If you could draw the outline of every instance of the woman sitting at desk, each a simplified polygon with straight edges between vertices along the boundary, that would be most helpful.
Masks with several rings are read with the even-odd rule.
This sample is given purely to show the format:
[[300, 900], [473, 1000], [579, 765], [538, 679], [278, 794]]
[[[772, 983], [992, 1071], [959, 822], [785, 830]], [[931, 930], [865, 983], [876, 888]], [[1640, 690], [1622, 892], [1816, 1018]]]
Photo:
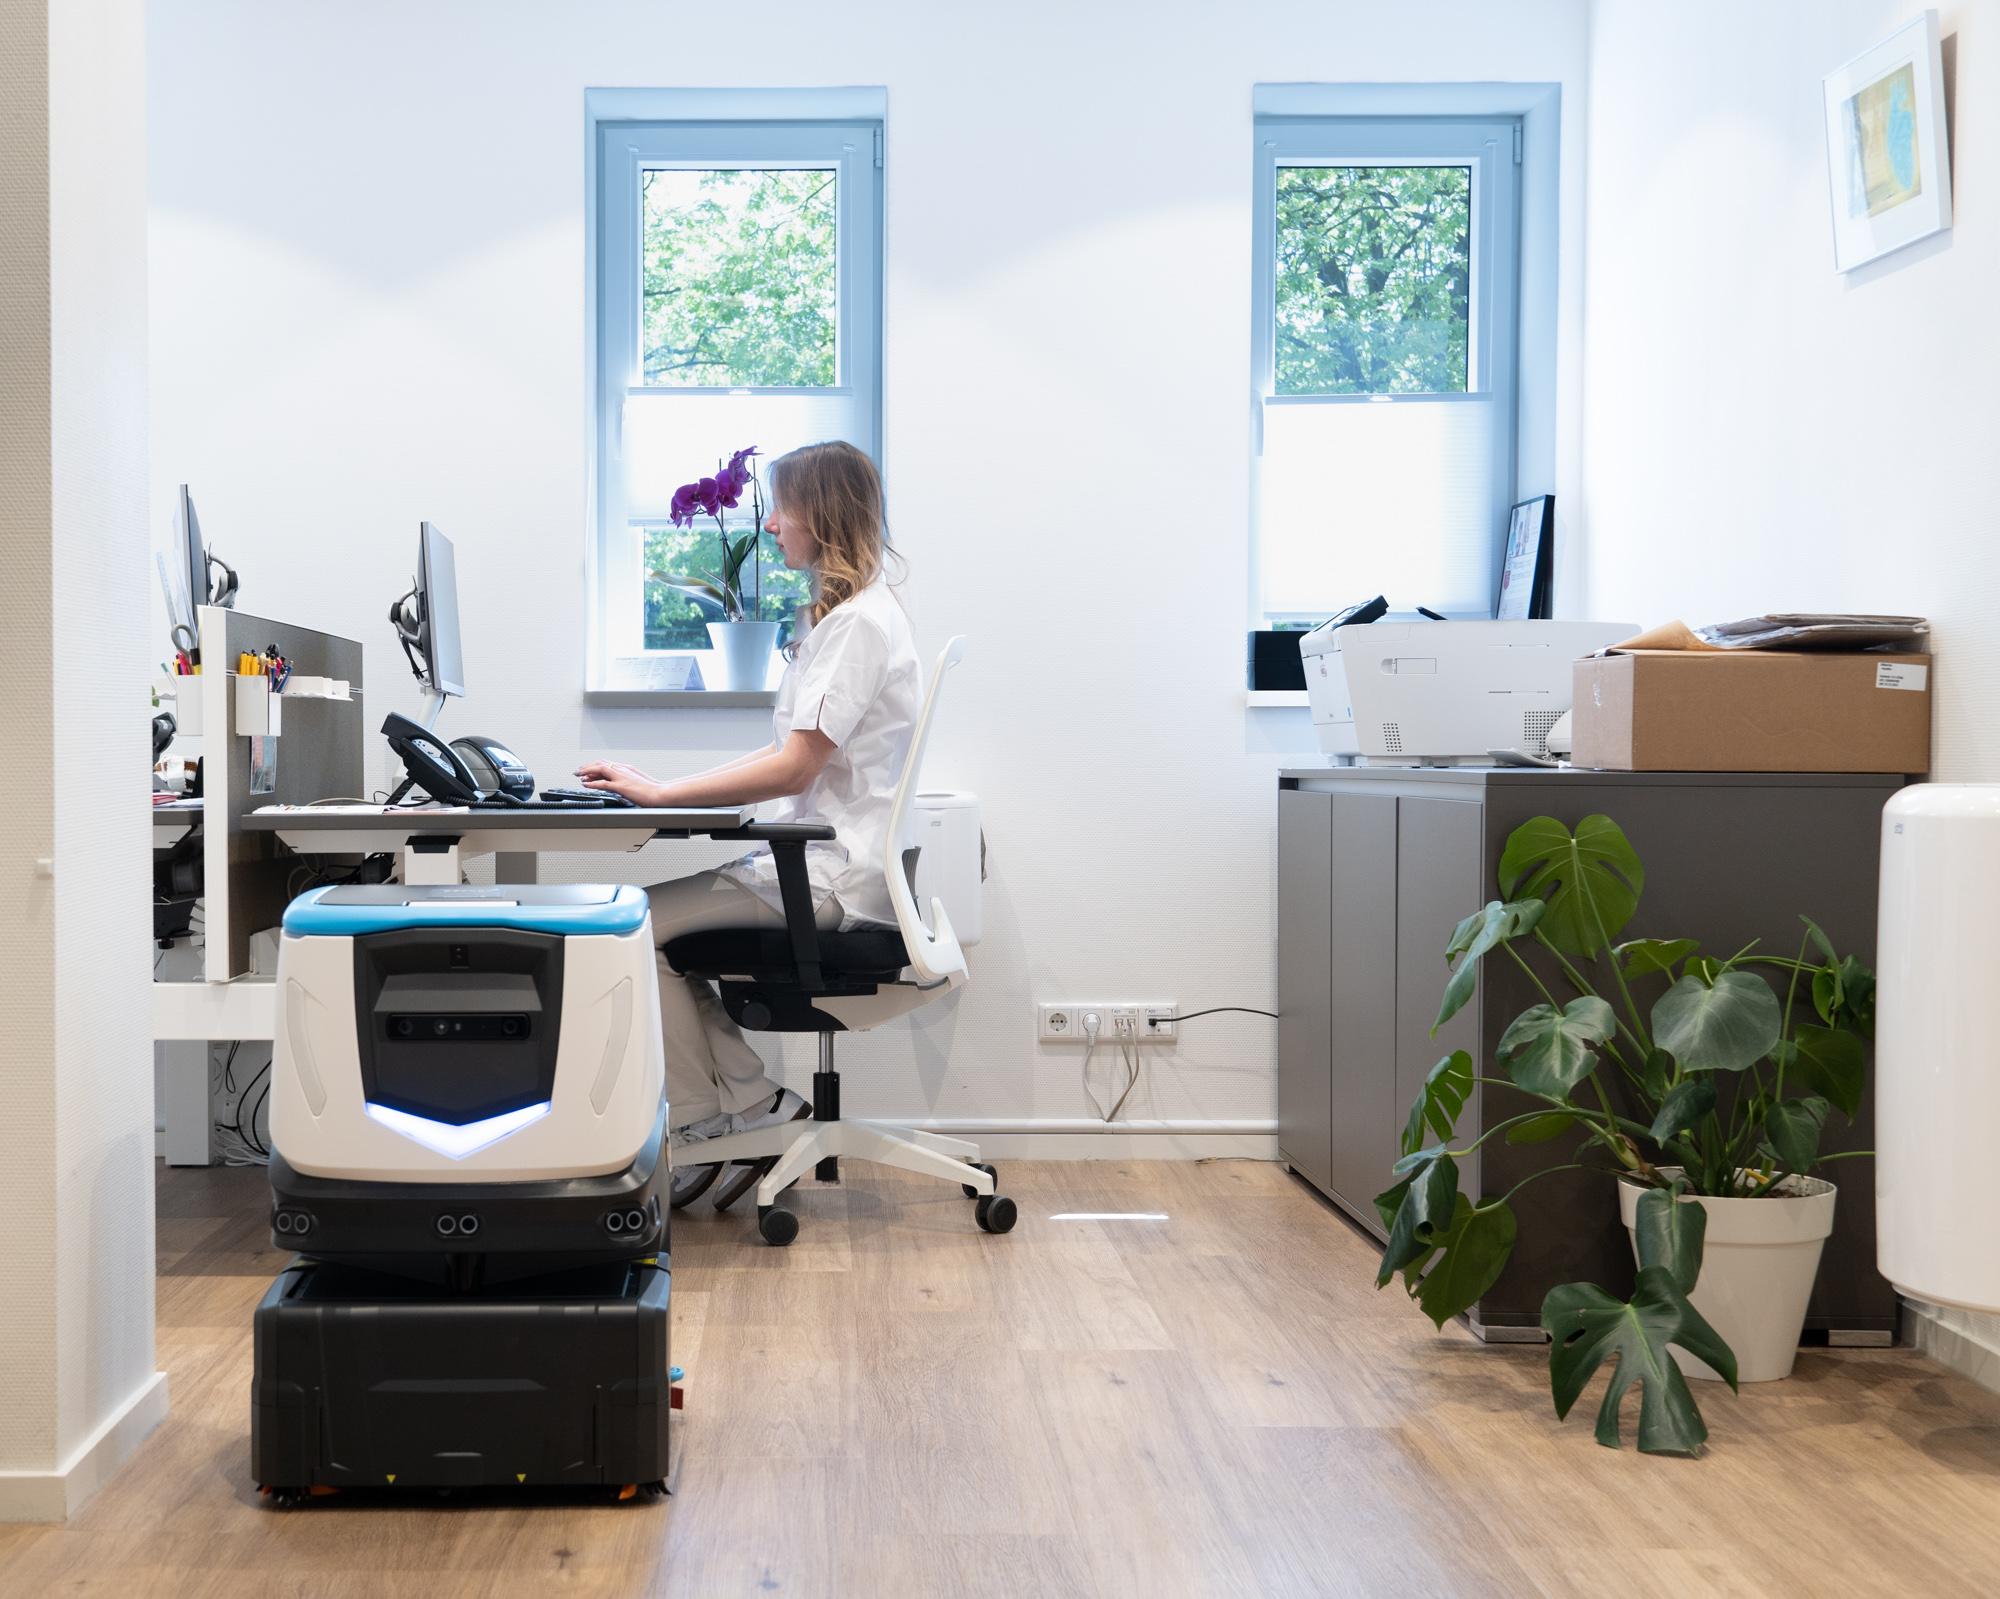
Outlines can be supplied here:
[[[838, 837], [808, 845], [807, 858], [817, 924], [824, 931], [894, 921], [881, 853], [893, 795], [922, 704], [921, 670], [910, 622], [884, 576], [886, 549], [881, 483], [871, 459], [850, 443], [830, 442], [796, 449], [771, 463], [767, 522], [789, 569], [811, 571], [815, 598], [808, 630], [792, 649], [777, 697], [771, 744], [696, 776], [661, 783], [620, 762], [589, 763], [577, 770], [587, 786], [615, 791], [644, 806], [760, 806], [759, 821], [825, 821]], [[797, 1094], [776, 1084], [706, 982], [674, 972], [662, 954], [657, 961], [670, 1117], [677, 1151], [705, 1138], [805, 1117], [812, 1107]], [[652, 934], [661, 945], [697, 929], [784, 926], [774, 859], [765, 848], [733, 864], [650, 887]], [[676, 1203], [696, 1195], [708, 1178], [692, 1176], [676, 1185]]]

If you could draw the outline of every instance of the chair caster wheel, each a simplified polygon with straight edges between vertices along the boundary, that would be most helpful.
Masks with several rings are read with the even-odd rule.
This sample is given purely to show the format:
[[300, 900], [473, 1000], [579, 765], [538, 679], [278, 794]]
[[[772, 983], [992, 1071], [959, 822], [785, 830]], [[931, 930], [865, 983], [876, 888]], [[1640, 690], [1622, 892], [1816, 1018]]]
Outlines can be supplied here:
[[[975, 1169], [983, 1172], [997, 1182], [997, 1169], [992, 1164], [981, 1162], [969, 1162]], [[975, 1199], [981, 1197], [977, 1189], [971, 1185], [962, 1185], [962, 1191], [967, 1199]]]
[[781, 1206], [758, 1207], [758, 1229], [765, 1241], [773, 1246], [782, 1247], [791, 1244], [798, 1235], [799, 1221], [794, 1213]]
[[975, 1205], [975, 1218], [979, 1226], [989, 1233], [1000, 1234], [1011, 1231], [1017, 1219], [1017, 1209], [1013, 1200], [1003, 1195], [980, 1196]]

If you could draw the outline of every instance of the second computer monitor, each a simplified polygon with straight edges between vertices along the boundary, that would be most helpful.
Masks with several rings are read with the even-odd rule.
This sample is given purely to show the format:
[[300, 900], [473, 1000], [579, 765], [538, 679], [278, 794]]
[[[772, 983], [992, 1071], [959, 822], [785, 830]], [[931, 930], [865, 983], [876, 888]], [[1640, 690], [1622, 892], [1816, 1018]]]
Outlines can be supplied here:
[[184, 622], [193, 630], [198, 630], [197, 609], [210, 603], [210, 585], [207, 555], [196, 513], [187, 484], [179, 485], [176, 513], [176, 530], [179, 544], [177, 559], [181, 581], [185, 584], [188, 614], [169, 621]]
[[465, 688], [461, 649], [453, 546], [449, 539], [427, 521], [421, 524], [418, 578], [418, 605], [423, 624], [423, 651], [430, 689], [441, 696], [464, 696]]

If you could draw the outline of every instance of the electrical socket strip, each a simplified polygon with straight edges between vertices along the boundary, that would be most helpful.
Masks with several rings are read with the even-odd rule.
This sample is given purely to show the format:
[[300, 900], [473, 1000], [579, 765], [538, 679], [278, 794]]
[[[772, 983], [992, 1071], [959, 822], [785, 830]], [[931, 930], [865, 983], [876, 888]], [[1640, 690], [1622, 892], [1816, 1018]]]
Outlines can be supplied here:
[[[1045, 1043], [1089, 1043], [1088, 1017], [1098, 1016], [1097, 1043], [1114, 1046], [1121, 1038], [1138, 1042], [1175, 1042], [1178, 1024], [1172, 1020], [1179, 1012], [1171, 1000], [1151, 1002], [1059, 1002], [1038, 1004], [1039, 1040]], [[1120, 1021], [1129, 1024], [1129, 1031], [1121, 1032]]]

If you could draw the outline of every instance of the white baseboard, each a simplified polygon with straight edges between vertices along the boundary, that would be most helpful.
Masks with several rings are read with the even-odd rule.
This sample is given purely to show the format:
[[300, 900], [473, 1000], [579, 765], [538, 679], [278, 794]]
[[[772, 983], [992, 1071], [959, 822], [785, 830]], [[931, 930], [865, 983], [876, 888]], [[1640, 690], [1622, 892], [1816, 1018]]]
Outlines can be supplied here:
[[0, 1471], [0, 1522], [62, 1522], [73, 1516], [137, 1449], [146, 1436], [169, 1414], [168, 1378], [165, 1372], [156, 1372], [73, 1453], [64, 1467], [48, 1472]]
[[1279, 1157], [1274, 1123], [1192, 1121], [1105, 1124], [1075, 1119], [882, 1119], [885, 1123], [919, 1128], [978, 1142], [983, 1158], [1054, 1160], [1187, 1160], [1237, 1158], [1276, 1161]]
[[[2000, 1331], [1989, 1333], [1975, 1326], [1964, 1325], [1962, 1319], [1972, 1313], [1944, 1310], [1923, 1301], [1904, 1299], [1903, 1306], [1912, 1341], [1919, 1350], [1949, 1368], [1994, 1391], [2000, 1392]], [[2000, 1319], [1988, 1317], [1981, 1319], [1993, 1322], [1996, 1329], [2000, 1329]]]

